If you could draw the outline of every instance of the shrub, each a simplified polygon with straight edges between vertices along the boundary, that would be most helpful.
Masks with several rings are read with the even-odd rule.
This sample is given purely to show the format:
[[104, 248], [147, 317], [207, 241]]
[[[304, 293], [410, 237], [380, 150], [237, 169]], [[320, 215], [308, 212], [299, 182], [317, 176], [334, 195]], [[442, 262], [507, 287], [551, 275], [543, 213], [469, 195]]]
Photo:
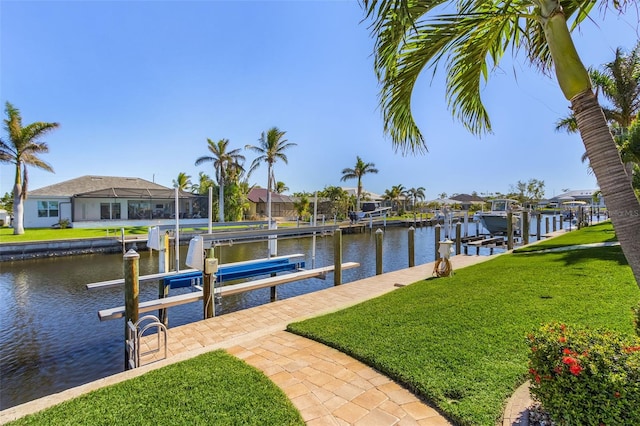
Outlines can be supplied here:
[[540, 402], [543, 408], [558, 425], [625, 425], [640, 424], [640, 339], [634, 336], [623, 336], [612, 331], [570, 327], [563, 324], [552, 323], [542, 327], [539, 331], [528, 335], [528, 341], [530, 346], [529, 369], [532, 396]]
[[633, 313], [633, 317], [635, 328], [636, 335], [637, 334], [640, 338], [640, 304], [639, 302], [638, 306], [632, 308]]

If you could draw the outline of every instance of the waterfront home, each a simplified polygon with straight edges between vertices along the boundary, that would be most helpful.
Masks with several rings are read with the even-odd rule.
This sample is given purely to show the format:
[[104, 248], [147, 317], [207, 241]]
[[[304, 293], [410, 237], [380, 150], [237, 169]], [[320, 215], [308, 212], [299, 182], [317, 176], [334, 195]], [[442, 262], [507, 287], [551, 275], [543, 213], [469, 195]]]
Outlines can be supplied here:
[[[151, 222], [157, 223], [174, 221], [176, 210], [176, 193], [174, 188], [169, 188], [137, 177], [120, 177], [87, 175], [30, 191], [24, 205], [24, 228], [38, 228], [56, 226], [62, 223], [77, 227], [146, 225]], [[183, 191], [178, 191], [178, 218], [196, 218], [208, 216], [207, 204], [208, 198]]]

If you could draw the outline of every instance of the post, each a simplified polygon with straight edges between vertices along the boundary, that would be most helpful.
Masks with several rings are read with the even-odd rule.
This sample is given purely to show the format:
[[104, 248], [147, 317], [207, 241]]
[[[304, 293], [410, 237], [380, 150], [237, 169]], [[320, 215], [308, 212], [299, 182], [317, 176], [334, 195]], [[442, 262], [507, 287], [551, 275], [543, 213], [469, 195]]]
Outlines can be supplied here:
[[[162, 238], [161, 249], [159, 255], [159, 272], [164, 273], [168, 272], [169, 268], [169, 236], [167, 231]], [[158, 293], [159, 298], [163, 298], [168, 297], [169, 293], [169, 286], [164, 286], [164, 280], [160, 279], [158, 282]], [[166, 326], [168, 326], [168, 312], [166, 308], [158, 310], [158, 319]]]
[[523, 211], [522, 214], [522, 239], [523, 245], [527, 245], [529, 242], [530, 227], [530, 223], [529, 212], [527, 211]]
[[121, 236], [122, 246], [122, 250], [123, 256], [126, 252], [125, 236], [125, 232], [124, 228], [121, 228]]
[[455, 250], [457, 255], [461, 254], [461, 223], [457, 221], [456, 226], [456, 237], [455, 242], [456, 248]]
[[[214, 318], [215, 312], [214, 290], [216, 275], [213, 273], [204, 273], [203, 276], [204, 280], [203, 285], [204, 311], [204, 319]], [[214, 258], [215, 256], [213, 247], [211, 247], [208, 252], [206, 258]]]
[[333, 234], [334, 252], [334, 285], [337, 286], [342, 284], [342, 271], [341, 267], [342, 263], [342, 233], [341, 229], [336, 229]]
[[541, 213], [538, 211], [536, 214], [536, 237], [538, 241], [541, 239], [541, 222], [542, 216], [541, 218]]
[[408, 263], [409, 267], [414, 267], [415, 265], [415, 229], [412, 225], [408, 231]]
[[[135, 324], [139, 318], [138, 306], [139, 298], [139, 255], [135, 250], [130, 250], [123, 256], [124, 268], [125, 292], [125, 319], [124, 323], [125, 343], [128, 337], [128, 320]], [[129, 359], [128, 353], [125, 344], [125, 370], [129, 369], [128, 359]]]
[[440, 238], [441, 230], [441, 226], [439, 223], [434, 227], [435, 231], [435, 260], [438, 260], [440, 257], [439, 250], [438, 252]]
[[549, 217], [546, 217], [545, 220], [545, 234], [549, 234]]
[[507, 214], [507, 248], [508, 250], [512, 250], [514, 241], [513, 234], [513, 212], [509, 211]]
[[382, 262], [383, 248], [382, 250], [383, 237], [383, 233], [382, 229], [377, 229], [376, 232], [376, 275], [382, 274], [383, 267]]
[[552, 223], [552, 228], [553, 232], [556, 232], [557, 229], [556, 224], [556, 215], [553, 215], [552, 219], [553, 225]]

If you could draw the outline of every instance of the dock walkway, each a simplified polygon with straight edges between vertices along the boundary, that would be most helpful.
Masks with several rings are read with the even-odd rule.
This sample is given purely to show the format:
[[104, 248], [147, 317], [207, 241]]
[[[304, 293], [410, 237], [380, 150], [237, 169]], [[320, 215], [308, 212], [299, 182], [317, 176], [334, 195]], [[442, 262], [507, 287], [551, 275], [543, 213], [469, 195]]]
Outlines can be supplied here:
[[[14, 407], [0, 413], [0, 424], [48, 407], [96, 389], [132, 378], [151, 370], [221, 348], [261, 370], [283, 390], [300, 412], [307, 425], [449, 425], [448, 420], [412, 393], [370, 367], [338, 351], [311, 340], [286, 332], [287, 324], [342, 309], [392, 291], [397, 288], [432, 276], [434, 262], [391, 272], [338, 286], [176, 327], [168, 329], [168, 353], [166, 359]], [[454, 270], [488, 260], [489, 256], [472, 256], [458, 255], [451, 258]]]

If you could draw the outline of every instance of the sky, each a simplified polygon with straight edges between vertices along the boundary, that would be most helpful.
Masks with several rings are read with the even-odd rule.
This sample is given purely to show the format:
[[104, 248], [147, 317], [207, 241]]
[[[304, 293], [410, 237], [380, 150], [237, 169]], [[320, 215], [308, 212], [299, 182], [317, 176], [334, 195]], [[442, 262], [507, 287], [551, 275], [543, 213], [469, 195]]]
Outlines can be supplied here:
[[[207, 140], [229, 139], [231, 149], [242, 148], [248, 165], [257, 154], [243, 149], [248, 144], [257, 145], [261, 133], [274, 126], [286, 132], [285, 139], [297, 145], [286, 151], [288, 163], [276, 162], [274, 176], [293, 192], [313, 192], [331, 186], [356, 187], [356, 180], [341, 182], [342, 169], [355, 167], [357, 155], [380, 171], [363, 177], [364, 190], [379, 194], [395, 185], [424, 188], [428, 200], [443, 194], [508, 192], [519, 181], [544, 180], [546, 197], [552, 197], [566, 190], [597, 189], [597, 181], [580, 159], [585, 150], [579, 136], [554, 131], [556, 120], [569, 114], [568, 104], [554, 80], [529, 67], [523, 58], [508, 55], [491, 76], [481, 95], [491, 117], [493, 133], [478, 138], [467, 131], [446, 106], [443, 72], [432, 77], [428, 70], [419, 78], [412, 100], [414, 117], [426, 139], [428, 154], [403, 155], [384, 133], [372, 56], [374, 41], [357, 1], [212, 1], [60, 1], [0, 0], [0, 99], [5, 119], [4, 104], [8, 101], [21, 111], [24, 126], [35, 121], [58, 122], [61, 126], [43, 138], [50, 150], [39, 157], [53, 167], [55, 174], [29, 167], [29, 190], [86, 175], [138, 177], [169, 187], [182, 171], [196, 184], [200, 172], [215, 176], [211, 163], [194, 166], [195, 159], [209, 154]], [[633, 8], [624, 15], [594, 13], [574, 34], [576, 46], [586, 66], [598, 66], [612, 60], [617, 46], [629, 51], [639, 39], [638, 9]], [[11, 193], [16, 166], [3, 163], [0, 167], [0, 194]], [[266, 187], [267, 169], [264, 164], [250, 176], [250, 183]]]

